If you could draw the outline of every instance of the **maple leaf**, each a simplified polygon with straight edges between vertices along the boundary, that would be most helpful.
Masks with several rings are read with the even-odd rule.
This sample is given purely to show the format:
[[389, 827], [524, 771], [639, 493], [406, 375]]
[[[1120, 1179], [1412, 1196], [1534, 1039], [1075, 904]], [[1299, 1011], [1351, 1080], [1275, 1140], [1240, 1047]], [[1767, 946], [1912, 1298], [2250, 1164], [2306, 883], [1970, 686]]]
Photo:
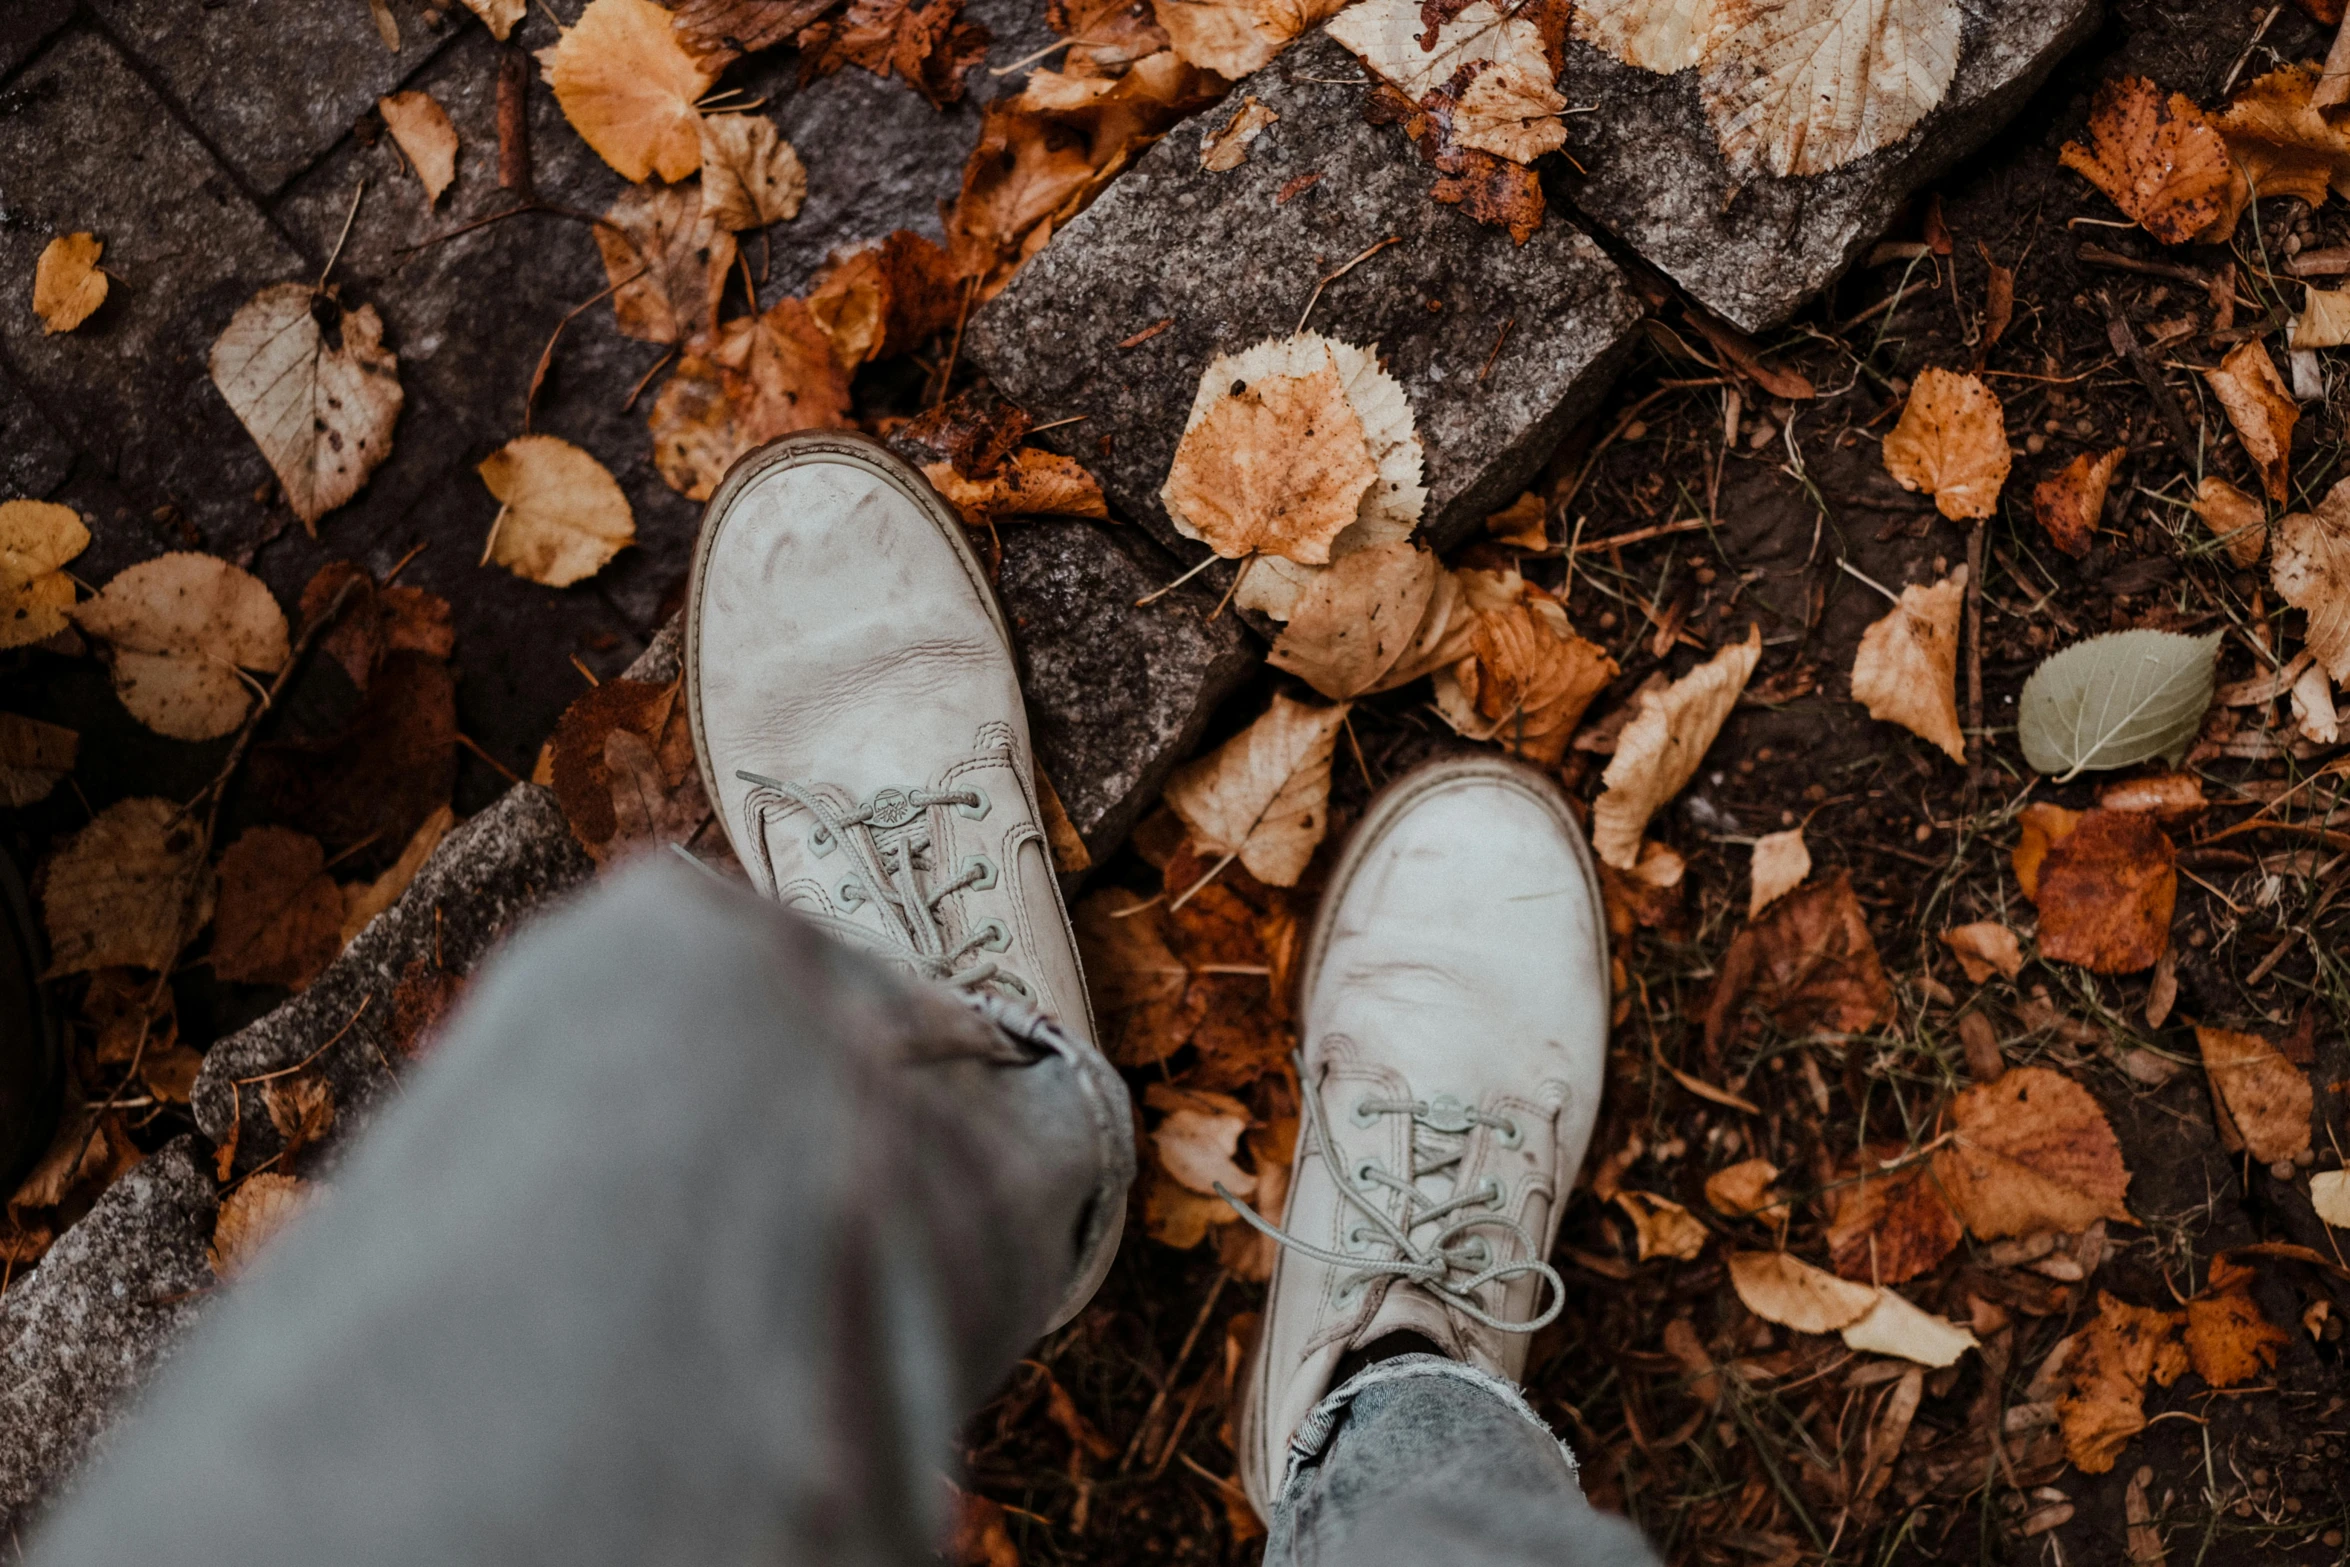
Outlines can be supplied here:
[[1812, 869], [1812, 861], [1801, 827], [1759, 837], [1754, 843], [1750, 867], [1749, 920], [1753, 919], [1774, 902], [1800, 886]]
[[73, 771], [79, 748], [78, 731], [12, 713], [0, 713], [0, 807], [21, 808], [45, 799], [58, 783]]
[[1338, 12], [1347, 0], [1152, 0], [1152, 12], [1177, 53], [1191, 64], [1237, 81], [1258, 71], [1298, 34]]
[[2097, 1318], [2073, 1340], [2066, 1367], [2071, 1387], [2057, 1405], [2068, 1457], [2085, 1474], [2109, 1472], [2129, 1438], [2144, 1428], [2143, 1392], [2149, 1375], [2167, 1388], [2187, 1366], [2188, 1356], [2176, 1337], [2182, 1314], [2132, 1306], [2100, 1290]]
[[2099, 1218], [2133, 1223], [2123, 1200], [2131, 1178], [2105, 1114], [2085, 1088], [2057, 1071], [2039, 1067], [2016, 1067], [1992, 1082], [1973, 1085], [1954, 1097], [1947, 1114], [1953, 1142], [1933, 1156], [1932, 1176], [1970, 1232], [1983, 1241], [2053, 1230], [2075, 1234]]
[[1967, 582], [1967, 568], [1962, 564], [1938, 583], [1907, 586], [1892, 611], [1866, 629], [1856, 654], [1851, 675], [1852, 698], [1865, 704], [1872, 718], [1894, 722], [1936, 745], [1960, 765], [1966, 762], [1966, 743], [1957, 712], [1955, 682], [1960, 623]]
[[2060, 161], [2103, 191], [2123, 213], [2165, 244], [2180, 244], [2208, 235], [2220, 239], [2233, 224], [2232, 169], [2224, 139], [2189, 98], [2175, 93], [2166, 98], [2150, 80], [2132, 76], [2102, 82], [2092, 102], [2087, 145], [2067, 141], [2060, 151]]
[[[1867, 1165], [1842, 1177], [1843, 1183], [1832, 1189], [1833, 1217], [1826, 1234], [1832, 1268], [1842, 1277], [1882, 1284], [1901, 1283], [1933, 1269], [1956, 1247], [1963, 1235], [1961, 1220], [1939, 1188], [1930, 1162], [1899, 1163], [1907, 1148], [1894, 1145], [1872, 1148]], [[1896, 1169], [1882, 1169], [1886, 1162], [1896, 1162]]]
[[273, 1171], [257, 1171], [238, 1183], [222, 1199], [209, 1248], [209, 1260], [216, 1275], [226, 1282], [246, 1272], [265, 1247], [301, 1213], [314, 1194], [314, 1183]]
[[695, 106], [716, 80], [717, 71], [691, 54], [672, 25], [671, 12], [650, 0], [591, 0], [574, 25], [538, 56], [559, 106], [582, 139], [625, 179], [638, 184], [654, 176], [673, 183], [690, 177], [700, 165], [700, 117]]
[[706, 500], [733, 461], [760, 444], [796, 430], [844, 427], [849, 421], [850, 377], [805, 303], [787, 296], [759, 316], [730, 320], [705, 351], [687, 351], [647, 417], [655, 445], [655, 464], [665, 481], [689, 499]]
[[1056, 515], [1109, 519], [1105, 498], [1095, 477], [1074, 459], [1038, 448], [1023, 447], [1010, 454], [992, 473], [981, 479], [964, 478], [947, 460], [924, 465], [924, 474], [970, 526], [986, 527], [998, 518], [1027, 515]]
[[72, 618], [84, 631], [108, 643], [115, 691], [131, 715], [153, 731], [178, 739], [204, 740], [230, 733], [244, 720], [254, 697], [239, 669], [275, 671], [290, 652], [286, 619], [265, 585], [244, 570], [209, 555], [176, 551], [137, 564], [114, 576], [98, 596], [72, 609]]
[[901, 229], [874, 243], [835, 254], [807, 295], [807, 311], [831, 341], [841, 365], [851, 368], [875, 360], [895, 357], [913, 350], [955, 321], [963, 296], [950, 255], [920, 235]]
[[1733, 171], [1747, 178], [1766, 172], [1783, 178], [1828, 172], [1903, 140], [1942, 99], [1953, 77], [1960, 49], [1961, 7], [1953, 0], [1785, 0], [1777, 5], [1722, 6], [1705, 42], [1698, 83], [1700, 98], [1721, 152]]
[[1510, 752], [1549, 767], [1559, 763], [1589, 703], [1616, 677], [1619, 668], [1601, 647], [1574, 634], [1562, 604], [1524, 579], [1514, 567], [1494, 572], [1464, 570], [1453, 573], [1460, 590], [1456, 635], [1466, 635], [1458, 660], [1437, 669], [1432, 683], [1439, 713], [1458, 733], [1475, 740], [1497, 740]]
[[390, 452], [393, 429], [403, 405], [396, 355], [382, 345], [382, 322], [371, 305], [350, 310], [304, 283], [282, 283], [263, 289], [238, 310], [209, 352], [212, 379], [277, 476], [290, 507], [314, 535], [317, 519], [353, 497]]
[[2213, 1102], [2221, 1145], [2231, 1151], [2243, 1149], [2263, 1164], [2294, 1161], [2310, 1153], [2314, 1092], [2308, 1076], [2258, 1035], [2197, 1025], [2196, 1035]]
[[35, 264], [33, 310], [42, 320], [45, 334], [68, 333], [83, 323], [106, 299], [109, 284], [108, 275], [98, 267], [104, 244], [86, 231], [51, 238]]
[[413, 90], [378, 98], [377, 108], [399, 148], [414, 169], [423, 185], [428, 210], [432, 208], [455, 178], [459, 136], [442, 105], [423, 90]]
[[1941, 514], [1955, 520], [1986, 518], [1992, 514], [2013, 459], [2004, 433], [2002, 404], [1978, 377], [1931, 367], [1918, 375], [1897, 427], [1883, 442], [1883, 466], [1906, 490], [1931, 492]]
[[992, 36], [984, 26], [958, 19], [963, 0], [852, 0], [838, 20], [814, 22], [799, 34], [803, 82], [854, 64], [886, 79], [894, 74], [917, 91], [935, 108], [944, 109], [963, 97], [965, 72], [983, 61]]
[[280, 826], [249, 828], [221, 855], [210, 965], [221, 980], [303, 989], [339, 952], [344, 906], [341, 891], [325, 872], [325, 853], [315, 838]]
[[1264, 715], [1209, 755], [1178, 768], [1165, 787], [1164, 797], [1207, 852], [1234, 858], [1259, 880], [1275, 886], [1294, 886], [1327, 830], [1331, 762], [1337, 734], [1349, 708], [1344, 704], [1319, 709], [1276, 695]]
[[2292, 430], [2299, 417], [2299, 407], [2260, 339], [2254, 337], [2231, 350], [2217, 367], [2202, 372], [2220, 401], [2247, 454], [2260, 469], [2269, 500], [2279, 502], [2289, 499], [2288, 474]]
[[114, 803], [74, 834], [45, 865], [40, 882], [44, 921], [51, 949], [50, 977], [121, 965], [163, 972], [171, 968], [179, 952], [211, 916], [215, 885], [199, 827], [168, 800], [133, 798]]
[[2044, 956], [2101, 973], [2128, 974], [2152, 967], [2167, 949], [2177, 886], [2174, 845], [2147, 813], [2096, 809], [2080, 814], [2042, 802], [2025, 809], [2013, 862], [2020, 886], [2040, 911], [2039, 945]]
[[1694, 774], [1761, 657], [1760, 627], [1750, 627], [1747, 639], [1723, 647], [1713, 657], [1664, 689], [1640, 693], [1634, 714], [1618, 736], [1616, 751], [1603, 775], [1604, 791], [1593, 807], [1592, 844], [1602, 861], [1626, 871], [1636, 865], [1645, 826], [1654, 813], [1678, 794]]
[[1941, 939], [1950, 949], [1970, 982], [1981, 985], [1995, 972], [2011, 980], [2020, 973], [2024, 960], [2015, 931], [1997, 921], [1978, 921], [1943, 932]]
[[2114, 472], [2127, 453], [2126, 447], [2115, 447], [2099, 454], [2081, 453], [2055, 475], [2037, 485], [2033, 493], [2034, 514], [2058, 550], [2077, 559], [2088, 556]]
[[1704, 1021], [1708, 1057], [1718, 1058], [1750, 1004], [1785, 1032], [1800, 1033], [1821, 1029], [1853, 1034], [1874, 1028], [1892, 1017], [1891, 989], [1846, 871], [1839, 870], [1832, 878], [1786, 895], [1738, 932], [1724, 956]]
[[482, 562], [502, 565], [527, 581], [562, 588], [596, 573], [635, 538], [633, 513], [624, 493], [603, 465], [583, 449], [550, 435], [525, 435], [512, 440], [478, 464], [477, 471], [501, 506], [484, 546]]
[[2283, 601], [2306, 612], [2306, 647], [2336, 682], [2350, 683], [2350, 479], [2333, 485], [2313, 512], [2294, 512], [2277, 521], [2271, 580]]
[[651, 342], [673, 344], [700, 338], [713, 329], [738, 243], [703, 203], [699, 187], [687, 185], [624, 188], [593, 232], [612, 290], [616, 321], [623, 334]]
[[773, 120], [750, 112], [704, 116], [700, 124], [701, 160], [701, 205], [718, 225], [732, 232], [753, 229], [797, 217], [807, 194], [806, 170], [794, 147], [783, 139]]
[[0, 650], [43, 641], [66, 629], [75, 599], [75, 584], [62, 568], [86, 549], [91, 535], [77, 513], [63, 504], [21, 499], [0, 503]]

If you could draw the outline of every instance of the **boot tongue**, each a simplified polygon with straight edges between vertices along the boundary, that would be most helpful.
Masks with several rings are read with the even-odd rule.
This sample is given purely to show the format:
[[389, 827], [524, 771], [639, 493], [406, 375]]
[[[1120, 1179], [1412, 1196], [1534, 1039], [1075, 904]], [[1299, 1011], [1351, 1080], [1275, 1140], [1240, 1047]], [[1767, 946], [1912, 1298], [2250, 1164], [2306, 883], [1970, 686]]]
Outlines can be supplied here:
[[[1346, 1348], [1360, 1348], [1390, 1334], [1407, 1331], [1429, 1339], [1452, 1357], [1483, 1364], [1491, 1357], [1482, 1355], [1472, 1325], [1446, 1306], [1438, 1295], [1409, 1281], [1395, 1280], [1386, 1287], [1379, 1307], [1348, 1342]], [[1415, 1209], [1423, 1213], [1452, 1199], [1458, 1193], [1459, 1159], [1467, 1141], [1465, 1131], [1451, 1130], [1440, 1108], [1432, 1126], [1427, 1119], [1415, 1120], [1410, 1150], [1414, 1170], [1437, 1166], [1412, 1182], [1421, 1195]], [[1415, 1227], [1411, 1238], [1420, 1246], [1432, 1248], [1435, 1236], [1461, 1215], [1457, 1209], [1453, 1214]]]

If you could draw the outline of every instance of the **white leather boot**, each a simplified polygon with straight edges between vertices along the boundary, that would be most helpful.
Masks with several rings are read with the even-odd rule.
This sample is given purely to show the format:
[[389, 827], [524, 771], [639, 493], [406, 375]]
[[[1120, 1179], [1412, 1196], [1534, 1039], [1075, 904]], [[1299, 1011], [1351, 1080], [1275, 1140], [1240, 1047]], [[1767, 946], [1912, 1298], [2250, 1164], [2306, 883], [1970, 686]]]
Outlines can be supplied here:
[[[1094, 1045], [1095, 1025], [1037, 802], [1030, 740], [1012, 645], [992, 590], [955, 512], [919, 474], [876, 442], [849, 432], [786, 436], [737, 462], [708, 503], [694, 558], [686, 617], [686, 695], [704, 786], [752, 883], [835, 935], [925, 979], [966, 992], [1018, 1031], [1040, 1013], [1101, 1102], [1124, 1111], [1124, 1088]], [[1107, 1270], [1122, 1223], [1130, 1150], [1106, 1177], [1074, 1283], [1054, 1322], [1073, 1316]]]
[[1259, 1340], [1244, 1378], [1238, 1424], [1243, 1479], [1256, 1510], [1269, 1518], [1288, 1474], [1290, 1437], [1330, 1392], [1341, 1359], [1395, 1333], [1418, 1335], [1455, 1359], [1514, 1383], [1523, 1372], [1530, 1334], [1558, 1314], [1564, 1283], [1547, 1261], [1562, 1203], [1592, 1138], [1602, 1086], [1610, 999], [1601, 893], [1583, 836], [1554, 786], [1530, 769], [1493, 757], [1433, 762], [1391, 785], [1355, 830], [1328, 887], [1300, 973], [1302, 1123], [1283, 1224], [1277, 1230], [1247, 1215], [1281, 1240]]

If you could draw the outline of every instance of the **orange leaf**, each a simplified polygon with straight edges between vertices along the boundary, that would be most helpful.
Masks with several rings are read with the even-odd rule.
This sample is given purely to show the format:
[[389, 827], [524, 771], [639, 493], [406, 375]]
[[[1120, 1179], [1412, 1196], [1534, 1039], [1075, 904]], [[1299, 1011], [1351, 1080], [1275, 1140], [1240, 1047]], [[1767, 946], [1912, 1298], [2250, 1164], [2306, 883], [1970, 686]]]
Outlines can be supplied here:
[[2035, 486], [2033, 501], [2036, 518], [2058, 549], [2077, 559], [2089, 554], [2113, 474], [2128, 450], [2117, 446], [2101, 454], [2079, 454], [2054, 476]]
[[2104, 1112], [2086, 1089], [2061, 1073], [2042, 1067], [2020, 1067], [1958, 1093], [1948, 1110], [1954, 1141], [1933, 1158], [1933, 1175], [1970, 1232], [1986, 1240], [2053, 1230], [2079, 1232], [2099, 1218], [2130, 1222], [2123, 1198], [2131, 1178]]
[[2107, 974], [2129, 974], [2153, 967], [2167, 949], [2177, 886], [2174, 846], [2148, 813], [2097, 808], [2082, 814], [2036, 805], [2023, 814], [2024, 835], [2014, 855], [2018, 880], [2040, 911], [2039, 947], [2043, 956]]
[[2232, 174], [2226, 143], [2192, 101], [2175, 92], [2166, 100], [2151, 80], [2126, 76], [2102, 84], [2093, 101], [2088, 128], [2089, 145], [2067, 142], [2060, 152], [2061, 163], [2088, 178], [2128, 216], [2165, 244], [2180, 244], [2199, 237], [2226, 217], [2232, 226], [2231, 194]]

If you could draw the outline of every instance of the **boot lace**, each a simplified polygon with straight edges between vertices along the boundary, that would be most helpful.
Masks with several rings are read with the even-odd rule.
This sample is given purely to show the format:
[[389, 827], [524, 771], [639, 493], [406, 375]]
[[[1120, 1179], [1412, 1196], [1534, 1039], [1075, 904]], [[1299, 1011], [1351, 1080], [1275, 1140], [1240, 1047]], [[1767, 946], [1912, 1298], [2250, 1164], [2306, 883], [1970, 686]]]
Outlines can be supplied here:
[[975, 786], [944, 790], [883, 788], [854, 808], [844, 808], [806, 784], [785, 782], [741, 769], [736, 776], [753, 786], [744, 808], [770, 893], [781, 896], [767, 835], [769, 821], [797, 806], [815, 819], [804, 840], [817, 860], [845, 852], [844, 878], [830, 891], [847, 910], [873, 904], [879, 926], [816, 910], [802, 911], [822, 927], [924, 977], [967, 991], [991, 986], [1027, 1001], [1033, 994], [1025, 980], [984, 953], [1006, 951], [1011, 932], [999, 918], [983, 919], [958, 941], [951, 941], [939, 913], [948, 900], [966, 892], [991, 890], [999, 884], [1000, 870], [986, 855], [969, 855], [944, 881], [931, 836], [930, 810], [943, 806], [977, 821], [992, 808], [987, 792]]
[[[1451, 1308], [1495, 1331], [1530, 1334], [1553, 1321], [1563, 1308], [1564, 1279], [1536, 1254], [1539, 1248], [1527, 1228], [1500, 1211], [1504, 1193], [1491, 1176], [1438, 1202], [1417, 1184], [1431, 1175], [1458, 1176], [1469, 1132], [1480, 1125], [1495, 1130], [1505, 1145], [1515, 1147], [1525, 1133], [1515, 1118], [1483, 1112], [1443, 1094], [1427, 1100], [1363, 1098], [1352, 1109], [1355, 1124], [1368, 1128], [1387, 1115], [1407, 1115], [1412, 1123], [1408, 1174], [1389, 1171], [1377, 1157], [1358, 1158], [1350, 1165], [1333, 1135], [1318, 1090], [1302, 1094], [1308, 1127], [1298, 1157], [1314, 1154], [1328, 1162], [1339, 1194], [1359, 1219], [1347, 1230], [1347, 1244], [1368, 1250], [1335, 1251], [1310, 1243], [1263, 1218], [1217, 1182], [1215, 1192], [1252, 1226], [1286, 1248], [1326, 1265], [1349, 1270], [1342, 1292], [1382, 1279], [1406, 1281], [1434, 1292]], [[1488, 1284], [1505, 1284], [1531, 1273], [1548, 1285], [1549, 1306], [1526, 1321], [1496, 1317], [1474, 1299]], [[1500, 1261], [1490, 1231], [1516, 1243]], [[1311, 1083], [1301, 1056], [1294, 1056], [1301, 1083]], [[1439, 1226], [1424, 1242], [1414, 1235], [1432, 1225]]]

